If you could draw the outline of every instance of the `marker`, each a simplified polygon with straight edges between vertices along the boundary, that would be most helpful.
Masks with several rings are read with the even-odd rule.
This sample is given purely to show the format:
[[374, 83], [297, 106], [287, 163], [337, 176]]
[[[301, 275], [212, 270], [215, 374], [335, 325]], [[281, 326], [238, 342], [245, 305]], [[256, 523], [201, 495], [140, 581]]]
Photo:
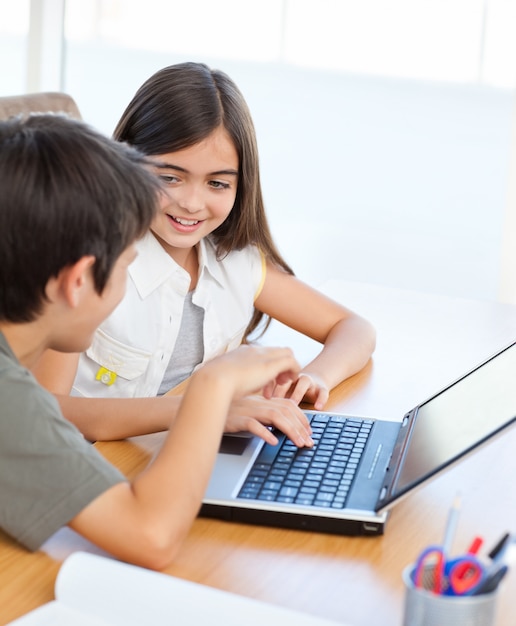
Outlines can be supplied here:
[[497, 543], [491, 550], [488, 555], [493, 561], [500, 559], [504, 552], [510, 537], [510, 533], [506, 532]]
[[479, 550], [483, 543], [483, 541], [482, 537], [478, 536], [476, 536], [473, 540], [467, 551], [468, 554], [475, 555], [477, 554]]
[[[479, 550], [483, 543], [482, 537], [476, 536], [468, 548], [467, 554], [473, 556], [477, 554]], [[464, 561], [464, 563], [457, 565], [456, 572], [459, 579], [466, 577], [471, 571], [470, 567], [467, 561]]]

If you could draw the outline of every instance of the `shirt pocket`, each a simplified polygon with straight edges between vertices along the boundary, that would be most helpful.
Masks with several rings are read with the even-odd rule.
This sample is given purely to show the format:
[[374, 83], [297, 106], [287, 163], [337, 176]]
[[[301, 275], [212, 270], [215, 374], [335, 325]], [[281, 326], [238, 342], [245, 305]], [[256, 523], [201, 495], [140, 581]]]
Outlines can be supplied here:
[[87, 356], [103, 367], [128, 380], [132, 380], [140, 376], [147, 370], [152, 353], [122, 343], [106, 334], [105, 332], [99, 329], [95, 334], [93, 341], [90, 347], [86, 352]]
[[81, 358], [78, 375], [74, 384], [74, 390], [82, 395], [89, 395], [129, 397], [134, 395], [144, 383], [145, 374], [149, 367], [152, 353], [123, 343], [115, 339], [98, 328], [95, 334], [91, 345]]

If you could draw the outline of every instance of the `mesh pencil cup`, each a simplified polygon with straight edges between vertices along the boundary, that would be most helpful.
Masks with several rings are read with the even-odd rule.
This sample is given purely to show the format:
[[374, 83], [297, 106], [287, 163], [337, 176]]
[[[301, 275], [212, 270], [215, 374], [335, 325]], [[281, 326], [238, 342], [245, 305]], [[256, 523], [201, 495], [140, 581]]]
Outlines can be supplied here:
[[403, 626], [495, 626], [496, 607], [498, 596], [498, 589], [486, 594], [466, 596], [457, 596], [439, 595], [429, 590], [416, 587], [413, 580], [413, 574], [414, 566], [411, 564], [404, 569], [402, 575], [405, 588], [405, 598], [403, 622]]

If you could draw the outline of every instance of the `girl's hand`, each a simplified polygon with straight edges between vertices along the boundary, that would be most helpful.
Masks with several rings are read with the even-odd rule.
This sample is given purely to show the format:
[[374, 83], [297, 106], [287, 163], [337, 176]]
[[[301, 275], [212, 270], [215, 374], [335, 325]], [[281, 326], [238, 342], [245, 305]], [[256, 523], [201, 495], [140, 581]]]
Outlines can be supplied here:
[[311, 436], [311, 427], [305, 415], [291, 399], [277, 398], [267, 399], [260, 395], [249, 396], [233, 401], [226, 422], [225, 432], [233, 432], [246, 431], [260, 437], [273, 446], [279, 442], [267, 426], [272, 426], [280, 430], [298, 447], [310, 447], [314, 445]]
[[[306, 372], [301, 372], [296, 381], [288, 383], [275, 385], [270, 397], [289, 398], [297, 404], [303, 401], [313, 404], [316, 410], [322, 410], [329, 397], [329, 389], [325, 382], [317, 375]], [[266, 393], [271, 393], [268, 388]]]

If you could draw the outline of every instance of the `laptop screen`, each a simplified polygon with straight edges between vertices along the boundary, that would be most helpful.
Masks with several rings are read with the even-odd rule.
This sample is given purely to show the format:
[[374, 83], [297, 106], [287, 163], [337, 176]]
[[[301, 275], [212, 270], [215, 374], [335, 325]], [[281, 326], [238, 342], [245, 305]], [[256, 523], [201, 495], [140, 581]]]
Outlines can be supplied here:
[[498, 432], [516, 420], [516, 343], [508, 347], [418, 407], [409, 440], [405, 450], [405, 457], [398, 473], [393, 491], [387, 497], [388, 501], [396, 500], [402, 495], [466, 454]]

